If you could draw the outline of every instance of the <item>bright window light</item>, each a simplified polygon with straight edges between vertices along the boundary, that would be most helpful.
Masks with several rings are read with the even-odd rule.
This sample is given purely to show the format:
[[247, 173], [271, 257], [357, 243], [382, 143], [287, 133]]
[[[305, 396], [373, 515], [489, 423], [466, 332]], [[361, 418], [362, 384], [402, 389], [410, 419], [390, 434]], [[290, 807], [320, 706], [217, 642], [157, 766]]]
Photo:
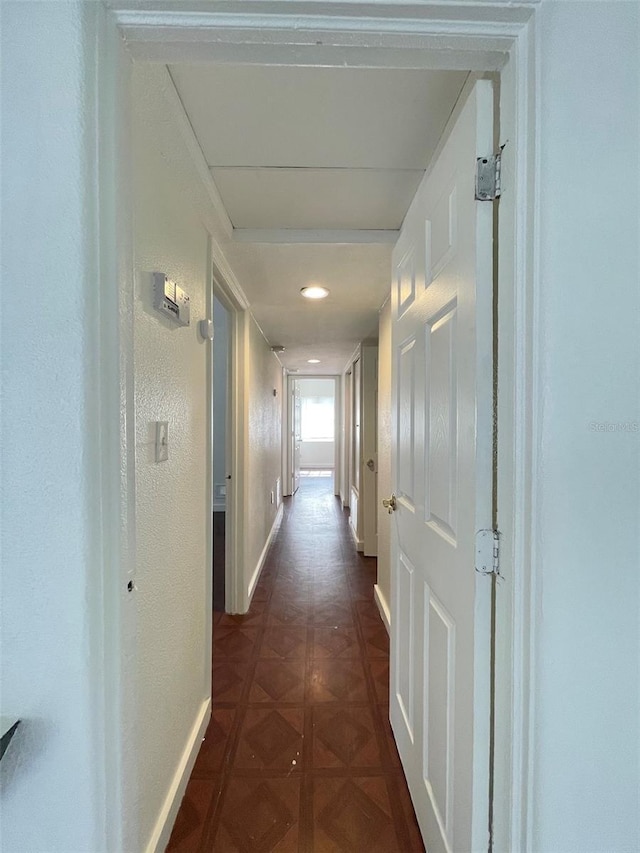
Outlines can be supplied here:
[[334, 439], [334, 404], [333, 397], [309, 397], [303, 396], [301, 400], [301, 437], [303, 441], [330, 441]]

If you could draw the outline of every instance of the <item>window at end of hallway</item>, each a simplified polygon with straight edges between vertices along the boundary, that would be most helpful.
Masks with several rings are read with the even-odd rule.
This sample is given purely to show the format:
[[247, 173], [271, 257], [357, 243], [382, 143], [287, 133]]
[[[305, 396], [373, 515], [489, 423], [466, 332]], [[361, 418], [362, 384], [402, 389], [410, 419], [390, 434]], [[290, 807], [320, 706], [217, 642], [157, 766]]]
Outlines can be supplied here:
[[303, 441], [332, 441], [334, 437], [334, 409], [332, 397], [303, 397], [301, 401], [301, 437]]

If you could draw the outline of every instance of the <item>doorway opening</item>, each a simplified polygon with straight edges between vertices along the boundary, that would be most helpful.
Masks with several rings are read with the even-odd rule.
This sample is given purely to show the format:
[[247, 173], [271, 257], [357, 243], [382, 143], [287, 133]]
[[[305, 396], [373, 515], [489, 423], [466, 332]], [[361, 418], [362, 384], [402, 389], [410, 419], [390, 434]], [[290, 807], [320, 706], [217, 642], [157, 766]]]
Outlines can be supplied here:
[[296, 376], [288, 375], [288, 384], [284, 459], [286, 463], [285, 481], [288, 487], [284, 495], [294, 495], [300, 486], [302, 479], [316, 478], [330, 479], [333, 495], [340, 495], [340, 444], [341, 410], [338, 397], [338, 376]]
[[336, 433], [335, 424], [335, 381], [331, 379], [309, 377], [298, 380], [300, 392], [300, 471], [301, 477], [330, 478], [335, 482]]
[[[516, 124], [519, 131], [526, 131], [527, 105], [527, 82], [529, 78], [526, 63], [528, 55], [526, 51], [528, 44], [525, 37], [520, 38], [516, 25], [506, 37], [504, 27], [499, 30], [500, 44], [504, 46], [504, 51], [499, 58], [499, 63], [489, 52], [489, 48], [485, 46], [485, 28], [494, 38], [498, 29], [488, 25], [482, 28], [482, 38], [476, 34], [470, 36], [466, 34], [460, 35], [460, 43], [465, 47], [469, 54], [474, 53], [474, 66], [483, 69], [489, 68], [495, 70], [502, 67], [507, 55], [507, 49], [511, 49], [515, 43], [518, 51], [513, 48], [513, 56], [509, 56], [506, 71], [502, 76], [502, 80], [508, 84], [502, 87], [508, 94], [508, 118], [512, 121], [504, 123], [511, 127]], [[512, 176], [511, 186], [516, 190], [511, 196], [506, 195], [501, 204], [501, 211], [500, 230], [512, 224], [516, 218], [518, 244], [519, 245], [527, 223], [528, 209], [526, 204], [518, 206], [514, 203], [522, 198], [526, 201], [528, 184], [527, 171], [522, 167], [528, 163], [529, 149], [519, 141], [516, 154], [511, 157], [511, 149], [507, 152], [509, 157], [506, 161], [506, 177]], [[499, 315], [501, 324], [506, 326], [507, 335], [500, 335], [502, 356], [506, 346], [507, 358], [501, 358], [501, 364], [510, 366], [504, 370], [508, 381], [512, 378], [511, 373], [515, 363], [515, 372], [521, 380], [528, 380], [528, 358], [525, 350], [526, 336], [521, 337], [523, 344], [517, 343], [520, 339], [517, 335], [509, 334], [509, 322], [503, 318], [509, 317], [509, 311], [501, 311]], [[433, 44], [427, 40], [433, 37], [430, 27], [430, 22], [423, 23], [411, 22], [414, 29], [410, 50], [416, 53], [406, 54], [406, 49], [397, 46], [397, 36], [395, 32], [388, 37], [395, 39], [394, 43], [387, 46], [387, 51], [396, 51], [392, 54], [388, 53], [383, 57], [380, 53], [380, 47], [378, 35], [376, 49], [379, 63], [394, 61], [399, 63], [406, 58], [400, 54], [405, 53], [409, 62], [415, 61], [414, 57], [417, 53], [415, 45], [419, 42], [424, 44], [426, 49]], [[500, 267], [512, 265], [516, 266], [516, 274], [508, 280], [515, 280], [514, 290], [518, 297], [527, 295], [526, 260], [521, 252], [518, 256], [512, 248], [505, 252], [501, 248]], [[518, 504], [518, 497], [526, 499], [526, 491], [523, 486], [526, 481], [526, 461], [517, 467], [517, 487], [514, 491], [514, 499], [509, 503]], [[522, 415], [526, 405], [525, 395], [519, 391], [516, 395], [515, 407], [517, 411], [515, 419], [512, 411], [508, 413], [510, 419], [520, 424], [527, 423]], [[322, 34], [325, 41], [315, 40], [313, 50], [322, 54], [327, 50], [336, 50], [336, 43], [326, 44], [326, 34]], [[528, 314], [525, 309], [521, 309], [516, 321], [511, 323], [512, 326], [523, 327], [528, 323]], [[441, 61], [440, 53], [437, 48], [433, 48], [433, 55], [429, 54], [427, 49], [420, 51], [421, 55], [428, 56], [428, 61], [435, 64]], [[503, 728], [516, 730], [523, 721], [517, 719], [513, 721], [507, 714], [503, 720]], [[501, 447], [504, 453], [508, 453], [512, 447], [510, 441], [501, 441]], [[507, 435], [511, 438], [514, 425], [507, 422], [507, 430], [502, 430], [501, 435]], [[367, 43], [368, 35], [360, 38], [366, 43], [356, 46], [360, 50], [367, 50], [371, 46]], [[513, 472], [513, 465], [507, 464], [499, 469], [507, 473], [502, 479], [506, 479], [507, 474]], [[518, 529], [517, 534], [517, 545], [524, 538], [526, 533]], [[526, 669], [526, 660], [515, 661], [512, 668], [517, 669], [520, 664]], [[451, 59], [452, 50], [449, 50], [446, 57], [441, 58], [445, 66]], [[525, 133], [514, 134], [510, 133], [511, 138], [522, 140]], [[441, 36], [443, 24], [438, 22], [437, 38]], [[249, 235], [236, 234], [237, 242], [241, 242], [243, 235], [246, 239]], [[516, 217], [513, 213], [517, 208], [525, 211]], [[478, 57], [469, 45], [475, 49], [475, 41], [478, 42]], [[497, 51], [494, 42], [486, 42], [493, 47], [494, 55]], [[289, 42], [281, 48], [285, 54], [289, 47]], [[256, 50], [262, 50], [264, 55], [264, 46], [261, 42]], [[499, 420], [504, 420], [504, 413], [499, 412]], [[523, 381], [517, 386], [524, 388], [527, 382]], [[527, 300], [519, 299], [518, 304], [525, 304]], [[270, 46], [274, 52], [278, 53], [278, 47]], [[505, 602], [504, 609], [509, 610], [509, 602]], [[507, 245], [508, 241], [501, 241], [500, 246]], [[222, 28], [227, 25], [223, 24], [214, 24]], [[316, 36], [311, 28], [310, 37]], [[465, 38], [469, 39], [469, 44], [461, 40]], [[514, 246], [513, 238], [508, 245]], [[382, 39], [389, 34], [383, 33]], [[272, 239], [276, 239], [277, 235], [272, 235]], [[338, 36], [333, 39], [337, 43]], [[231, 52], [233, 48], [229, 48], [227, 52]], [[503, 211], [508, 215], [502, 216]], [[469, 67], [465, 63], [462, 67]], [[514, 163], [518, 168], [514, 170]], [[442, 233], [446, 235], [446, 228]], [[514, 460], [507, 460], [508, 464]], [[352, 457], [351, 452], [347, 458]], [[514, 545], [513, 550], [518, 551]], [[506, 769], [504, 775], [508, 776]], [[343, 45], [338, 46], [343, 50]], [[380, 24], [381, 29], [385, 28]], [[298, 56], [296, 52], [296, 61]], [[437, 328], [446, 328], [442, 326]]]

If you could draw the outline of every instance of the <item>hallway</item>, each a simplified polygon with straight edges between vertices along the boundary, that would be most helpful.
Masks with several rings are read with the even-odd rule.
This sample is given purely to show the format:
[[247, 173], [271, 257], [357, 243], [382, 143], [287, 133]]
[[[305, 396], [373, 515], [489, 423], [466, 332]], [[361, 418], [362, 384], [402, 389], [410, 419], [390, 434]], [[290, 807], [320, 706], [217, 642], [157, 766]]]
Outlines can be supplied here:
[[298, 494], [285, 500], [283, 521], [270, 550], [249, 613], [243, 616], [214, 615], [213, 715], [174, 827], [168, 850], [256, 853], [260, 851], [385, 851], [423, 851], [423, 847], [388, 722], [389, 640], [373, 600], [376, 560], [359, 556], [329, 477], [302, 478]]

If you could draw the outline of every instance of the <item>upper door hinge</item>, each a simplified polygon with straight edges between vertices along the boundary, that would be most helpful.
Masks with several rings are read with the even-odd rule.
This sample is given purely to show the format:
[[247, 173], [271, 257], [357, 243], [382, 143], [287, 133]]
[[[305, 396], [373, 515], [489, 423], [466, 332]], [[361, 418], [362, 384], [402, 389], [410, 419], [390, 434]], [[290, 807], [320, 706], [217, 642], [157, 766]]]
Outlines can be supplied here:
[[499, 543], [500, 535], [497, 530], [483, 529], [476, 532], [475, 565], [475, 570], [481, 574], [490, 575], [500, 575], [500, 550]]
[[499, 153], [486, 157], [478, 157], [476, 163], [476, 176], [475, 199], [483, 201], [493, 201], [501, 196], [501, 159], [502, 147]]

